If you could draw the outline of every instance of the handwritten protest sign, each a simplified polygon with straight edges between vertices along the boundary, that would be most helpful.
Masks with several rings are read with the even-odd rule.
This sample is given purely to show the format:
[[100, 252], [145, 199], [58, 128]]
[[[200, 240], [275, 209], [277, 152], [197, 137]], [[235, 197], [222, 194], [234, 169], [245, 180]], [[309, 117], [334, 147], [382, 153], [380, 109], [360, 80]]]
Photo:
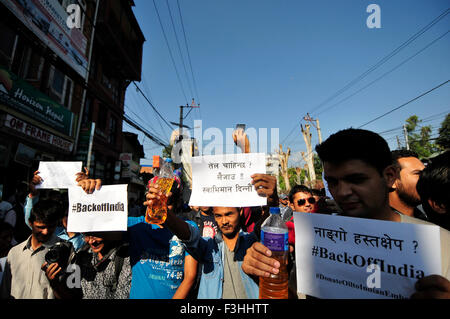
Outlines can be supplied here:
[[297, 292], [321, 298], [402, 299], [410, 297], [415, 291], [414, 286], [418, 279], [433, 274], [441, 274], [441, 256], [439, 227], [432, 225], [423, 225], [327, 215], [294, 212], [294, 219], [296, 238], [295, 248], [297, 271]]
[[118, 185], [105, 185], [91, 194], [87, 194], [81, 187], [71, 187], [68, 192], [69, 198], [69, 210], [67, 232], [74, 232], [111, 231], [127, 231], [128, 203], [127, 184], [120, 184]]
[[230, 154], [212, 155], [192, 158], [192, 193], [190, 199], [189, 205], [197, 206], [245, 207], [266, 205], [267, 198], [259, 196], [251, 182], [251, 175], [258, 173], [266, 173], [265, 160], [265, 153], [247, 153], [245, 154]]
[[44, 189], [55, 188], [65, 189], [73, 186], [77, 186], [76, 177], [76, 173], [82, 172], [82, 162], [66, 162], [40, 161], [38, 170], [39, 175], [42, 179], [42, 183], [37, 185], [36, 188], [40, 188]]

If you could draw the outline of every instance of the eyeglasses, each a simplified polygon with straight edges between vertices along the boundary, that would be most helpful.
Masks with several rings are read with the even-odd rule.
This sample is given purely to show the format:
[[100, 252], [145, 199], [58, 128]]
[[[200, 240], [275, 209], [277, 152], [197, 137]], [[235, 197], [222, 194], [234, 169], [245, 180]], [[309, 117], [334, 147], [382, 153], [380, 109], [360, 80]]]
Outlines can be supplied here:
[[[306, 200], [304, 199], [299, 199], [297, 202], [298, 205], [301, 206], [305, 205], [306, 204]], [[316, 201], [314, 197], [310, 197], [307, 199], [308, 203], [312, 204], [316, 203]]]

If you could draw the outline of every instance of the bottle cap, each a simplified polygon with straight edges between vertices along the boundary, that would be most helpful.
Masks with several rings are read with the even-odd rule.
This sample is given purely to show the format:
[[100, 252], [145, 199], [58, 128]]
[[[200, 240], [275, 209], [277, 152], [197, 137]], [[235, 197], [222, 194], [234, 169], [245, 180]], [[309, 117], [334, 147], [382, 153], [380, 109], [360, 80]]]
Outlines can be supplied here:
[[280, 214], [280, 208], [278, 207], [270, 207], [270, 214]]

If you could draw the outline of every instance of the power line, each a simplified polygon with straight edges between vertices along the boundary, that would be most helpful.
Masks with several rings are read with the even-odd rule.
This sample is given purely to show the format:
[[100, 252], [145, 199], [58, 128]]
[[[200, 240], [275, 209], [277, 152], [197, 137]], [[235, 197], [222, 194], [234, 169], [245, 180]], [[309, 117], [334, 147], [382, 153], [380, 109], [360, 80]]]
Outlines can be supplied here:
[[[148, 127], [149, 131], [150, 131], [151, 128], [152, 127], [147, 124], [149, 123], [144, 123], [147, 125], [143, 125], [143, 123], [138, 121], [141, 120], [140, 116], [135, 113], [129, 106], [127, 106], [128, 110], [129, 111], [135, 116], [134, 121], [136, 123], [143, 127]], [[149, 132], [151, 133], [157, 138], [161, 140], [163, 140], [164, 139], [160, 136], [153, 130], [154, 131]], [[127, 114], [129, 118], [131, 118], [129, 114]]]
[[[146, 92], [150, 97], [150, 102], [152, 102], [151, 99], [150, 91], [148, 85], [147, 87], [147, 82], [145, 76], [143, 76], [144, 82], [143, 80], [144, 89]], [[166, 133], [162, 126], [160, 119], [157, 116], [156, 119], [160, 127], [162, 132], [167, 140], [169, 140], [169, 138]], [[146, 112], [144, 112], [144, 114], [149, 114]]]
[[141, 127], [125, 114], [124, 115], [124, 121], [131, 126], [140, 131], [146, 136], [156, 143], [164, 147], [168, 146], [161, 140], [157, 138], [148, 132], [148, 131]]
[[159, 12], [156, 5], [155, 0], [153, 0], [153, 2], [161, 28], [171, 59], [173, 65], [175, 70], [178, 81], [180, 85], [181, 90], [186, 101], [187, 102], [188, 100], [186, 96], [182, 82], [177, 68], [173, 56], [165, 31], [160, 17]]
[[[193, 85], [197, 100], [197, 104], [200, 105], [200, 97], [198, 93], [196, 82], [192, 65], [188, 43], [185, 29], [182, 15], [180, 5], [178, 0], [177, 1], [177, 5], [181, 24], [185, 43], [188, 60], [192, 77]], [[202, 118], [201, 107], [197, 108], [200, 119], [202, 119]]]
[[422, 97], [431, 92], [448, 83], [450, 80], [448, 80], [444, 82], [422, 94], [395, 108], [389, 111], [362, 125], [357, 128], [361, 128], [383, 117], [397, 110]]
[[366, 71], [354, 79], [346, 85], [324, 101], [309, 111], [309, 113], [314, 114], [317, 110], [330, 101], [341, 94], [345, 91], [364, 78], [372, 72], [390, 59], [410, 44], [424, 33], [442, 19], [449, 13], [450, 9], [447, 9], [431, 22], [423, 28], [394, 50], [374, 65]]
[[187, 81], [190, 92], [192, 97], [193, 97], [193, 93], [189, 77], [187, 73], [186, 66], [183, 57], [179, 41], [176, 30], [170, 7], [168, 0], [166, 0], [166, 2], [170, 18], [174, 33], [177, 45], [182, 63]]
[[200, 103], [200, 98], [197, 89], [197, 87], [193, 70], [192, 63], [190, 55], [188, 43], [184, 26], [183, 19], [180, 6], [179, 3], [179, 1], [177, 0], [177, 4], [182, 28], [185, 42], [186, 49], [188, 57], [188, 60], [190, 67], [192, 77], [194, 88], [196, 94], [197, 100], [198, 98], [198, 103]]
[[138, 90], [141, 94], [146, 100], [152, 108], [156, 113], [164, 122], [170, 129], [171, 130], [173, 130], [173, 126], [171, 126], [171, 124], [167, 122], [165, 118], [163, 117], [162, 116], [156, 109], [147, 97], [142, 91], [137, 84], [136, 84], [134, 80], [133, 83]]
[[[426, 123], [431, 121], [440, 120], [441, 120], [440, 116], [444, 114], [447, 114], [450, 110], [449, 110], [433, 115], [432, 115], [421, 120], [420, 119], [420, 123]], [[399, 126], [399, 127], [394, 128], [386, 130], [387, 131], [378, 132], [379, 135], [388, 134], [403, 129], [403, 126]]]
[[376, 79], [347, 97], [319, 112], [319, 113], [316, 114], [319, 115], [327, 111], [345, 101], [357, 94], [381, 79], [391, 73], [410, 60], [425, 50], [433, 44], [441, 39], [445, 36], [450, 32], [450, 30], [448, 30], [442, 35], [417, 52], [413, 55], [406, 59], [402, 62], [389, 71], [385, 73]]

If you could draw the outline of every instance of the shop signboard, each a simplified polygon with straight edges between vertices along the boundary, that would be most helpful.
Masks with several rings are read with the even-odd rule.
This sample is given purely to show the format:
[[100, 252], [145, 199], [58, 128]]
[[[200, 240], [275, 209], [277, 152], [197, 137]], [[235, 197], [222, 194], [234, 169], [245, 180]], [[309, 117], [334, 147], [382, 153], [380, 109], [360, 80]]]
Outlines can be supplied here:
[[25, 81], [19, 78], [8, 70], [0, 67], [0, 103], [12, 108], [30, 117], [51, 127], [60, 132], [72, 137], [72, 132], [76, 116], [64, 107], [56, 102], [46, 95], [36, 89]]

